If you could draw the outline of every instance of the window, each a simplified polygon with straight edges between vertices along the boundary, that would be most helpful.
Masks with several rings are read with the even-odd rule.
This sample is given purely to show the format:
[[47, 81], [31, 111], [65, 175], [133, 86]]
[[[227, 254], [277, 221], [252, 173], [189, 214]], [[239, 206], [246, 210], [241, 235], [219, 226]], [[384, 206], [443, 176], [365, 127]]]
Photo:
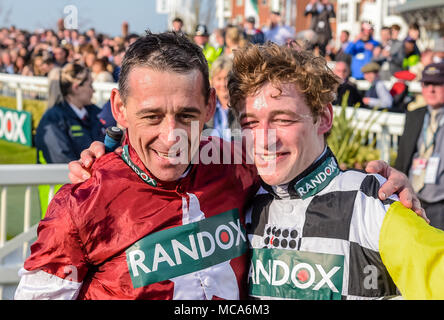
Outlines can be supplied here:
[[339, 22], [344, 23], [348, 21], [348, 3], [342, 3], [340, 6], [339, 18]]
[[236, 5], [238, 6], [242, 6], [243, 4], [243, 0], [236, 0]]

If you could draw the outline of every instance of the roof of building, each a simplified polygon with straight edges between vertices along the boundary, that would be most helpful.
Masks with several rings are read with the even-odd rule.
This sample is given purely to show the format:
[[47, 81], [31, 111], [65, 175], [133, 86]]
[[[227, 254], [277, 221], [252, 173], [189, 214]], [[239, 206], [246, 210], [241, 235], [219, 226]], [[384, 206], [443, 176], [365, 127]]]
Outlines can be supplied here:
[[439, 7], [444, 7], [444, 2], [441, 0], [423, 0], [419, 1], [415, 0], [407, 0], [404, 4], [397, 6], [395, 9], [396, 12], [401, 13], [409, 11], [411, 11], [419, 9], [425, 9]]

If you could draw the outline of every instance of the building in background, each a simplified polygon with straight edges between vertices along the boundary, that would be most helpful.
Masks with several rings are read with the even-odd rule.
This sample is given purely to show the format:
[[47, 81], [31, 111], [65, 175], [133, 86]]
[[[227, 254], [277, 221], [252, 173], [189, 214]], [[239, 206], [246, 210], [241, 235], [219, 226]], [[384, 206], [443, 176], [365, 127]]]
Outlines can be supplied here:
[[[370, 21], [375, 27], [374, 38], [378, 41], [381, 27], [396, 24], [401, 26], [400, 39], [407, 37], [408, 25], [415, 22], [420, 25], [421, 37], [418, 45], [423, 48], [433, 47], [436, 38], [444, 37], [444, 0], [330, 0], [335, 7], [336, 19], [330, 20], [335, 42], [339, 44], [339, 36], [342, 30], [350, 31], [350, 39], [354, 39], [360, 30], [361, 21]], [[192, 33], [197, 23], [206, 24], [210, 32], [216, 28], [222, 28], [229, 24], [242, 24], [248, 16], [255, 17], [257, 27], [261, 28], [268, 25], [271, 11], [280, 11], [283, 23], [293, 27], [296, 33], [309, 29], [311, 16], [304, 16], [305, 7], [311, 0], [157, 0], [157, 12], [167, 14], [169, 23], [177, 16], [181, 17], [184, 21], [186, 32]]]
[[393, 7], [393, 12], [401, 16], [407, 24], [416, 23], [420, 26], [421, 37], [423, 46], [425, 48], [434, 48], [437, 39], [444, 37], [444, 1], [440, 0], [424, 0], [420, 1], [416, 0], [408, 0], [399, 6]]

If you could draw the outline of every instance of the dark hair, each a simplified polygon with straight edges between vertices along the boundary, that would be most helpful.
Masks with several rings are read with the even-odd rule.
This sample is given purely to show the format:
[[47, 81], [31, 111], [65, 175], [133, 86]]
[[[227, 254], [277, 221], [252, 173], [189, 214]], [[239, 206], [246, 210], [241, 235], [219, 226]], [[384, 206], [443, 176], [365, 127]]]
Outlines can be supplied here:
[[179, 73], [187, 73], [194, 70], [199, 70], [203, 77], [203, 93], [205, 100], [208, 104], [210, 91], [208, 64], [204, 55], [200, 47], [187, 38], [185, 35], [173, 32], [167, 32], [156, 34], [147, 31], [145, 35], [137, 39], [134, 43], [130, 45], [123, 59], [119, 80], [119, 91], [123, 101], [125, 102], [129, 94], [128, 79], [131, 70], [137, 67], [147, 67], [159, 71], [169, 71]]
[[401, 30], [401, 28], [398, 24], [394, 24], [391, 26], [391, 30], [392, 29], [399, 31]]
[[178, 22], [182, 24], [183, 24], [183, 20], [181, 18], [177, 17], [175, 18], [174, 18], [172, 22]]

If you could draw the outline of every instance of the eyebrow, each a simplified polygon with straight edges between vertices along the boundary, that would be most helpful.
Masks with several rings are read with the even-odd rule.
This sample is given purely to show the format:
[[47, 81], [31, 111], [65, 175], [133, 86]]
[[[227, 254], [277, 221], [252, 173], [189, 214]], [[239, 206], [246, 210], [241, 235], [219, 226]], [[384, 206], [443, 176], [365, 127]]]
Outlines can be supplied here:
[[286, 115], [294, 117], [298, 117], [299, 115], [298, 113], [288, 110], [275, 110], [277, 111], [273, 111], [270, 113], [271, 117], [277, 116], [280, 115]]
[[[297, 113], [289, 110], [277, 110], [271, 112], [270, 115], [272, 117], [280, 115], [288, 115], [294, 117], [302, 116]], [[255, 114], [251, 113], [244, 113], [240, 115], [240, 121], [247, 117], [257, 118], [257, 116]]]
[[[164, 112], [163, 108], [153, 108], [147, 107], [145, 108], [140, 110], [136, 112], [136, 116], [141, 117], [139, 116], [143, 116], [147, 114], [157, 114], [162, 113]], [[201, 110], [199, 108], [195, 107], [180, 107], [177, 113], [194, 113], [199, 115], [201, 114]]]

